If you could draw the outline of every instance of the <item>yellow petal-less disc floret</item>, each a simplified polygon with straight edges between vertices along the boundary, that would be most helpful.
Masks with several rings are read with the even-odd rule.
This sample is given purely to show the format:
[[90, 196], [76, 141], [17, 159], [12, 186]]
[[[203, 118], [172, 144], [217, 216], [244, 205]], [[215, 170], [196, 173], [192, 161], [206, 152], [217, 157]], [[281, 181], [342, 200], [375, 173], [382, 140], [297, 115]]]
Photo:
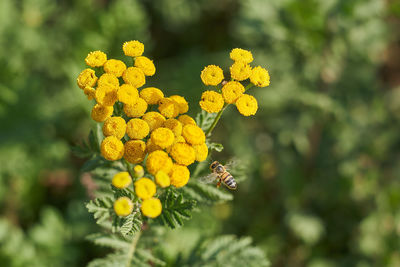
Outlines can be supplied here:
[[234, 48], [230, 53], [230, 58], [235, 61], [238, 61], [246, 63], [250, 63], [253, 61], [253, 57], [251, 52], [250, 51], [239, 48]]
[[138, 90], [136, 88], [129, 84], [124, 84], [120, 86], [117, 93], [118, 95], [118, 100], [123, 103], [126, 104], [133, 105], [137, 100], [139, 96]]
[[118, 78], [114, 75], [109, 73], [105, 73], [101, 75], [97, 83], [97, 86], [101, 86], [105, 85], [106, 86], [118, 88], [119, 86], [119, 82]]
[[183, 136], [179, 136], [177, 137], [176, 137], [172, 145], [165, 150], [169, 153], [170, 153], [173, 146], [178, 143], [186, 143], [186, 141]]
[[107, 85], [102, 85], [98, 86], [95, 93], [96, 102], [104, 106], [113, 106], [118, 99], [118, 93], [117, 95], [118, 89], [118, 88], [113, 86]]
[[152, 60], [144, 56], [140, 56], [135, 59], [135, 63], [134, 66], [139, 68], [143, 71], [146, 76], [152, 76], [155, 74], [156, 70], [155, 66]]
[[143, 177], [144, 173], [144, 169], [141, 165], [137, 165], [133, 168], [135, 177], [138, 178]]
[[145, 156], [146, 146], [144, 142], [140, 140], [130, 140], [124, 144], [124, 157], [128, 162], [133, 163], [139, 163], [143, 161]]
[[134, 183], [135, 191], [136, 194], [139, 198], [144, 199], [148, 199], [152, 197], [153, 197], [156, 192], [156, 185], [151, 179], [147, 178], [141, 178]]
[[186, 101], [184, 97], [178, 95], [177, 95], [170, 96], [171, 99], [178, 103], [179, 110], [179, 114], [181, 114], [185, 113], [189, 110], [189, 106], [187, 101]]
[[162, 127], [160, 127], [156, 129], [151, 133], [151, 139], [152, 143], [164, 149], [170, 146], [171, 146], [174, 141], [175, 137], [173, 132], [170, 129]]
[[188, 143], [194, 145], [201, 144], [205, 142], [205, 135], [203, 131], [200, 127], [193, 125], [192, 125], [189, 124], [184, 126], [182, 131], [182, 135]]
[[91, 100], [95, 98], [95, 93], [96, 93], [95, 89], [89, 86], [86, 86], [84, 89], [84, 94], [87, 96], [88, 100]]
[[183, 126], [187, 124], [197, 125], [195, 120], [191, 117], [188, 115], [182, 115], [178, 117], [178, 121], [180, 121], [181, 122]]
[[134, 207], [132, 201], [127, 197], [119, 197], [114, 203], [114, 209], [115, 213], [119, 216], [123, 216], [123, 217], [127, 216], [132, 213]]
[[199, 103], [201, 108], [209, 113], [214, 113], [218, 112], [223, 108], [224, 102], [222, 95], [214, 91], [205, 91], [202, 93], [201, 100]]
[[101, 153], [105, 159], [110, 160], [108, 161], [113, 161], [121, 159], [124, 154], [124, 145], [119, 139], [114, 136], [108, 136], [102, 141], [101, 146]]
[[245, 92], [245, 88], [244, 87], [241, 83], [235, 81], [231, 81], [227, 83], [222, 87], [222, 95], [226, 103], [231, 104], [235, 103], [238, 98]]
[[146, 167], [149, 173], [153, 174], [154, 175], [159, 171], [161, 170], [165, 172], [165, 173], [169, 173], [171, 171], [172, 165], [173, 165], [172, 160], [168, 155], [167, 153], [161, 150], [157, 150], [155, 151], [150, 153], [147, 158], [146, 163]]
[[131, 105], [132, 104], [124, 104], [124, 109], [123, 107], [125, 114], [129, 117], [140, 117], [144, 115], [146, 111], [148, 106], [146, 102], [146, 101], [139, 97], [138, 97], [135, 102]]
[[152, 131], [162, 126], [165, 121], [166, 120], [164, 116], [157, 112], [156, 112], [150, 111], [152, 112], [147, 112], [147, 113], [143, 115], [142, 119], [145, 120], [148, 124], [150, 128], [150, 131]]
[[237, 81], [241, 81], [245, 80], [249, 78], [252, 72], [250, 65], [243, 62], [237, 61], [239, 62], [235, 62], [230, 68], [231, 78]]
[[113, 114], [113, 106], [104, 106], [97, 104], [93, 107], [91, 114], [92, 119], [98, 122], [102, 122], [104, 121]]
[[100, 67], [104, 65], [104, 64], [107, 60], [107, 56], [104, 52], [100, 51], [92, 51], [94, 52], [90, 52], [85, 59], [86, 64], [91, 67]]
[[161, 214], [162, 210], [162, 205], [160, 200], [156, 198], [150, 198], [152, 199], [147, 199], [142, 202], [141, 207], [142, 214], [147, 217], [151, 218], [155, 218], [159, 216]]
[[156, 183], [161, 187], [164, 188], [170, 186], [170, 179], [168, 175], [168, 174], [163, 171], [158, 171], [155, 176]]
[[256, 86], [260, 87], [264, 87], [269, 86], [270, 82], [270, 76], [267, 70], [261, 67], [262, 66], [258, 66], [254, 68], [253, 68], [252, 72], [250, 76], [250, 81]]
[[144, 44], [136, 40], [132, 40], [132, 41], [125, 42], [123, 45], [123, 51], [126, 56], [137, 57], [142, 55], [144, 51]]
[[238, 110], [242, 115], [247, 116], [254, 115], [256, 112], [258, 108], [258, 104], [256, 99], [252, 96], [251, 95], [243, 94], [236, 102], [236, 106]]
[[113, 176], [112, 183], [113, 186], [120, 189], [123, 189], [127, 187], [132, 183], [132, 179], [128, 172], [119, 172]]
[[77, 83], [80, 88], [83, 89], [87, 86], [93, 87], [96, 83], [98, 79], [95, 74], [95, 71], [89, 68], [87, 68], [80, 73], [77, 79]]
[[158, 110], [159, 110], [161, 114], [167, 118], [173, 118], [179, 115], [179, 111], [180, 111], [178, 103], [174, 100], [168, 97], [167, 98], [163, 98], [163, 99], [159, 101], [159, 105]]
[[144, 85], [146, 81], [145, 80], [145, 76], [144, 72], [140, 69], [136, 67], [128, 67], [124, 72], [122, 76], [125, 83], [127, 83], [132, 85], [136, 88], [138, 88]]
[[192, 146], [195, 152], [196, 160], [196, 161], [200, 162], [205, 161], [208, 155], [208, 148], [206, 144], [204, 143], [203, 143], [199, 145], [194, 145]]
[[181, 122], [175, 119], [167, 119], [163, 124], [163, 126], [169, 129], [173, 132], [175, 136], [179, 136], [181, 135], [183, 126]]
[[105, 72], [116, 76], [117, 77], [121, 77], [123, 73], [126, 69], [127, 68], [124, 62], [120, 60], [112, 59], [110, 59], [106, 61], [103, 67]]
[[138, 118], [128, 120], [126, 132], [131, 139], [142, 139], [146, 137], [149, 134], [150, 130], [149, 126], [146, 121], [143, 120]]
[[150, 153], [157, 150], [162, 150], [162, 148], [160, 146], [156, 145], [152, 142], [151, 138], [149, 138], [146, 143], [146, 152], [149, 153]]
[[201, 78], [202, 82], [206, 85], [210, 85], [215, 86], [219, 84], [224, 78], [223, 71], [219, 66], [213, 65], [209, 65], [204, 68], [201, 73]]
[[109, 117], [104, 123], [103, 128], [102, 128], [104, 136], [114, 136], [120, 139], [125, 135], [126, 130], [127, 126], [125, 120], [121, 117]]
[[171, 185], [176, 186], [174, 187], [178, 188], [185, 186], [188, 182], [190, 177], [190, 172], [186, 166], [175, 164], [174, 163], [169, 174], [170, 178]]
[[195, 151], [191, 146], [185, 143], [177, 143], [172, 146], [170, 153], [171, 157], [179, 164], [187, 166], [191, 164], [195, 161], [196, 158]]
[[140, 97], [144, 99], [149, 105], [156, 104], [158, 104], [160, 100], [164, 98], [164, 94], [163, 93], [160, 89], [153, 87], [149, 87], [142, 89], [140, 92]]

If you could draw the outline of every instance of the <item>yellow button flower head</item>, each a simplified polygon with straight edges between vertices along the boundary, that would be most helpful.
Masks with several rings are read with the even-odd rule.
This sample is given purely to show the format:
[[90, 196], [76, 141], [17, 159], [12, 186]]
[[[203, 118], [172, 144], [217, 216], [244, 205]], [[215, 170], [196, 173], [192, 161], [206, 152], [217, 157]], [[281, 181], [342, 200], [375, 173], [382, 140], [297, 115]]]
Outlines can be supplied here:
[[96, 93], [95, 89], [89, 86], [86, 86], [84, 89], [84, 94], [87, 96], [88, 100], [91, 100], [95, 98], [95, 91]]
[[201, 108], [206, 111], [210, 113], [214, 113], [218, 112], [223, 108], [224, 102], [222, 95], [214, 91], [205, 91], [202, 93], [201, 100], [199, 103]]
[[249, 63], [253, 61], [253, 57], [251, 52], [250, 51], [239, 48], [234, 48], [230, 53], [230, 58], [235, 61], [239, 61], [245, 63]]
[[126, 104], [132, 105], [138, 100], [139, 94], [137, 89], [131, 85], [129, 84], [124, 84], [120, 86], [117, 93], [118, 95], [118, 100], [123, 103]]
[[126, 132], [131, 139], [142, 139], [146, 137], [149, 134], [150, 130], [149, 126], [146, 121], [143, 120], [138, 118], [128, 120]]
[[178, 119], [183, 125], [183, 126], [187, 124], [197, 125], [195, 120], [191, 117], [188, 115], [182, 115], [178, 117]]
[[256, 112], [258, 108], [257, 100], [252, 96], [251, 95], [243, 94], [236, 102], [236, 106], [238, 110], [242, 115], [247, 116], [254, 115]]
[[119, 86], [119, 82], [118, 78], [114, 75], [109, 73], [105, 73], [100, 76], [100, 77], [97, 84], [99, 86], [105, 85], [106, 86], [118, 88]]
[[189, 107], [188, 103], [185, 99], [184, 97], [178, 95], [174, 95], [169, 97], [171, 98], [171, 99], [178, 103], [179, 111], [180, 114], [186, 113], [189, 109]]
[[85, 60], [86, 64], [91, 67], [100, 67], [104, 65], [104, 64], [107, 60], [107, 56], [104, 52], [100, 51], [94, 51], [89, 53]]
[[208, 148], [206, 144], [204, 143], [203, 143], [199, 145], [193, 145], [193, 148], [195, 152], [196, 157], [196, 161], [200, 162], [205, 161], [208, 155]]
[[173, 118], [179, 115], [179, 106], [177, 102], [170, 98], [163, 98], [163, 99], [159, 101], [159, 105], [158, 109], [162, 115], [166, 117], [167, 118]]
[[136, 178], [143, 177], [144, 173], [144, 168], [140, 165], [136, 165], [133, 170], [134, 170], [134, 173]]
[[250, 76], [252, 72], [251, 66], [243, 62], [237, 61], [239, 62], [235, 62], [230, 68], [231, 78], [238, 81], [242, 81], [248, 79]]
[[123, 45], [123, 49], [124, 53], [126, 56], [137, 57], [142, 55], [144, 51], [144, 44], [136, 40], [132, 40], [134, 41], [129, 41], [124, 43]]
[[154, 182], [151, 179], [147, 178], [141, 178], [134, 183], [135, 191], [136, 194], [139, 198], [144, 199], [148, 199], [152, 197], [153, 197], [156, 192], [156, 186]]
[[164, 188], [170, 186], [170, 179], [167, 173], [166, 173], [162, 171], [158, 171], [155, 176], [156, 182], [160, 187]]
[[105, 159], [110, 160], [108, 161], [113, 161], [121, 159], [124, 154], [124, 145], [119, 139], [114, 136], [108, 136], [102, 141], [101, 146], [101, 153]]
[[132, 213], [134, 207], [132, 201], [127, 197], [119, 197], [114, 203], [114, 209], [115, 213], [119, 216], [123, 216], [123, 217], [127, 216]]
[[169, 172], [171, 184], [177, 188], [179, 188], [185, 186], [188, 182], [190, 177], [190, 173], [187, 167], [185, 166], [180, 165], [176, 164], [173, 164], [172, 168], [170, 174]]
[[138, 88], [144, 85], [146, 81], [145, 80], [145, 76], [144, 72], [140, 69], [136, 67], [128, 67], [124, 72], [122, 76], [124, 81], [129, 84], [133, 85], [136, 88]]
[[183, 126], [181, 122], [175, 119], [167, 119], [163, 124], [163, 126], [169, 129], [173, 132], [175, 136], [179, 136], [181, 135]]
[[131, 105], [132, 104], [125, 104], [124, 106], [124, 110], [125, 114], [129, 117], [140, 117], [144, 115], [146, 111], [148, 106], [146, 102], [142, 98], [138, 97], [135, 102]]
[[104, 123], [103, 128], [102, 128], [104, 136], [114, 136], [120, 139], [125, 135], [126, 129], [126, 124], [125, 120], [121, 117], [109, 117]]
[[160, 146], [156, 145], [152, 142], [151, 138], [149, 138], [146, 143], [146, 152], [149, 153], [150, 153], [157, 150], [162, 150], [162, 148]]
[[95, 93], [96, 102], [104, 106], [113, 106], [118, 99], [117, 91], [118, 89], [117, 87], [106, 85], [102, 85], [98, 86]]
[[201, 78], [202, 82], [206, 85], [210, 85], [215, 86], [219, 84], [224, 78], [223, 71], [219, 66], [213, 65], [208, 65], [210, 66], [206, 66], [201, 73]]
[[205, 135], [203, 131], [200, 127], [193, 125], [192, 125], [189, 124], [184, 126], [182, 131], [182, 135], [189, 144], [196, 145], [201, 144], [205, 142]]
[[143, 161], [145, 156], [145, 154], [146, 146], [144, 142], [140, 140], [131, 140], [127, 142], [126, 142], [124, 146], [124, 157], [128, 162], [133, 163], [139, 163]]
[[235, 81], [231, 81], [227, 83], [222, 87], [222, 93], [224, 100], [225, 98], [226, 103], [231, 104], [235, 103], [238, 98], [245, 92], [245, 89], [241, 83]]
[[117, 77], [121, 77], [123, 73], [126, 69], [127, 68], [124, 62], [120, 60], [112, 59], [110, 59], [106, 61], [103, 67], [105, 72], [108, 73], [109, 73]]
[[144, 99], [148, 104], [158, 104], [159, 101], [164, 98], [164, 94], [163, 93], [160, 89], [153, 87], [147, 87], [149, 88], [145, 88], [140, 91], [140, 97]]
[[132, 179], [128, 172], [119, 172], [113, 176], [112, 183], [113, 186], [120, 189], [123, 189], [127, 187], [132, 183]]
[[170, 129], [162, 127], [160, 127], [156, 129], [151, 133], [151, 139], [152, 143], [164, 149], [170, 146], [171, 146], [174, 141], [175, 137], [173, 132]]
[[141, 207], [142, 214], [147, 217], [151, 218], [155, 218], [159, 216], [161, 214], [162, 210], [162, 205], [159, 199], [155, 198], [150, 198], [152, 199], [147, 199], [142, 202]]
[[144, 120], [147, 122], [150, 128], [150, 131], [152, 131], [157, 128], [161, 127], [166, 119], [165, 118], [164, 116], [157, 112], [149, 112], [145, 114], [144, 114], [142, 118]]
[[96, 83], [98, 79], [95, 74], [95, 71], [91, 69], [87, 68], [80, 73], [77, 79], [77, 83], [80, 88], [83, 89], [87, 86], [89, 86], [93, 87]]
[[104, 106], [97, 104], [93, 107], [91, 114], [92, 119], [98, 122], [102, 122], [104, 121], [113, 114], [113, 106]]
[[177, 143], [172, 146], [170, 153], [171, 157], [179, 164], [187, 166], [191, 164], [195, 161], [196, 156], [195, 155], [195, 150], [189, 145], [185, 143]]
[[165, 173], [169, 173], [171, 171], [172, 165], [173, 165], [172, 160], [168, 155], [167, 153], [161, 150], [156, 150], [158, 151], [151, 152], [148, 156], [146, 162], [146, 167], [149, 173], [153, 174], [154, 175], [159, 171], [161, 170], [165, 172]]
[[254, 68], [253, 68], [252, 72], [250, 76], [250, 81], [256, 86], [260, 87], [264, 87], [269, 86], [270, 82], [270, 76], [267, 70], [259, 66], [258, 66]]
[[139, 68], [143, 71], [146, 76], [152, 76], [155, 74], [156, 70], [155, 66], [152, 60], [144, 56], [140, 56], [135, 59], [135, 63], [134, 66]]
[[186, 141], [183, 136], [179, 136], [177, 137], [176, 137], [172, 145], [172, 146], [169, 147], [165, 150], [169, 153], [170, 153], [173, 146], [178, 143], [186, 143]]

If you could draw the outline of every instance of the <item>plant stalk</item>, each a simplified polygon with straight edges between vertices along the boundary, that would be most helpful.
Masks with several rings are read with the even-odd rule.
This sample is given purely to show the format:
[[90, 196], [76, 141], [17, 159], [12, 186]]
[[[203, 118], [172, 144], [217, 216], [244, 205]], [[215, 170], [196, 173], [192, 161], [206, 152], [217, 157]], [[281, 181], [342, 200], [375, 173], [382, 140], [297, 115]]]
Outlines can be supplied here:
[[128, 260], [126, 266], [126, 267], [130, 267], [133, 256], [135, 252], [138, 241], [140, 238], [142, 231], [139, 231], [133, 238], [131, 244], [128, 254]]
[[206, 131], [205, 135], [206, 137], [210, 135], [212, 131], [215, 127], [221, 117], [223, 112], [225, 109], [229, 104], [224, 104], [223, 108], [219, 111], [212, 124], [208, 130]]

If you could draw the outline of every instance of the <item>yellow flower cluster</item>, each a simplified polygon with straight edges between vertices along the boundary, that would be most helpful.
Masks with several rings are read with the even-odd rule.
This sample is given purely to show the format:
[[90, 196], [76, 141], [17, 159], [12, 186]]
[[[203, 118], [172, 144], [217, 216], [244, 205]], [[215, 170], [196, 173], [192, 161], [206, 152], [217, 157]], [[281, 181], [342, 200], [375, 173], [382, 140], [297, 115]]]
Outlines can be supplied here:
[[[242, 115], [247, 116], [254, 115], [258, 108], [257, 100], [252, 96], [244, 93], [246, 90], [252, 86], [263, 87], [269, 86], [270, 82], [270, 77], [268, 71], [260, 66], [252, 68], [250, 64], [253, 60], [253, 56], [251, 52], [240, 48], [235, 48], [230, 52], [230, 57], [234, 62], [230, 68], [231, 81], [223, 81], [224, 78], [222, 69], [218, 66], [212, 65], [205, 67], [200, 76], [204, 84], [216, 86], [218, 91], [212, 91], [208, 90], [203, 92], [199, 104], [202, 109], [210, 113], [216, 113], [221, 111], [226, 105], [235, 104], [238, 110]], [[242, 82], [248, 79], [251, 81], [245, 88], [241, 82]], [[222, 82], [222, 88], [217, 86]]]

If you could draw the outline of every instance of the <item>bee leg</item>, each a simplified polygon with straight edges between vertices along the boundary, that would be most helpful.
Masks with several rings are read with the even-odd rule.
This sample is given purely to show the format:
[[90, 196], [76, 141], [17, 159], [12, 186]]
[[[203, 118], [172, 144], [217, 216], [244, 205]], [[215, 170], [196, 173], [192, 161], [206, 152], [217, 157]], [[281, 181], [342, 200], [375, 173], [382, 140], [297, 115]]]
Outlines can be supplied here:
[[219, 179], [217, 183], [217, 188], [219, 188], [221, 184], [221, 179]]

